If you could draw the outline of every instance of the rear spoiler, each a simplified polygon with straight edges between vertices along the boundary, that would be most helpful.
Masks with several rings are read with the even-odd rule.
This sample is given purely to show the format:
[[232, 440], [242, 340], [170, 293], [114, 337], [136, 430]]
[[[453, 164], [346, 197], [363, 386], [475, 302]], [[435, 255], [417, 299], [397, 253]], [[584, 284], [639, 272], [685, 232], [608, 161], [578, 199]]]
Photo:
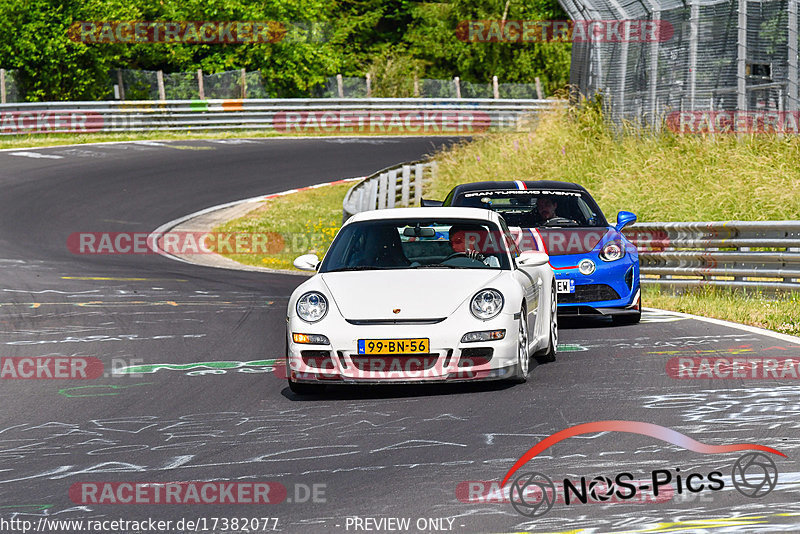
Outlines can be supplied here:
[[421, 199], [420, 204], [423, 207], [440, 207], [443, 205], [443, 201], [431, 200], [425, 199]]

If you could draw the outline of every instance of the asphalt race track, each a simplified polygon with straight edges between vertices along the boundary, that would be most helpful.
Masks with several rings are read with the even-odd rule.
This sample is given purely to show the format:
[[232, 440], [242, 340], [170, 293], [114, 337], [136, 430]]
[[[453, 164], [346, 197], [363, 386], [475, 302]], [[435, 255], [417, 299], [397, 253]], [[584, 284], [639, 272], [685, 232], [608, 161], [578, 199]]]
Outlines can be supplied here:
[[[151, 231], [168, 221], [216, 204], [372, 172], [395, 163], [416, 159], [451, 139], [371, 138], [131, 143], [0, 152], [0, 357], [94, 357], [104, 362], [104, 375], [92, 380], [3, 378], [0, 384], [0, 518], [30, 521], [43, 532], [77, 531], [40, 522], [44, 519], [206, 521], [193, 531], [242, 531], [220, 519], [268, 518], [251, 531], [312, 532], [554, 532], [800, 532], [800, 390], [796, 375], [773, 379], [733, 378], [675, 379], [665, 371], [671, 357], [797, 357], [800, 346], [793, 341], [659, 312], [648, 312], [639, 326], [614, 327], [602, 320], [562, 323], [558, 361], [534, 367], [526, 385], [480, 384], [414, 387], [330, 388], [325, 396], [300, 398], [290, 393], [277, 365], [263, 362], [282, 358], [286, 298], [304, 277], [222, 270], [181, 263], [156, 255], [75, 255], [66, 248], [67, 236], [76, 231]], [[527, 450], [549, 435], [578, 424], [606, 420], [640, 421], [662, 426], [709, 445], [759, 444], [777, 449], [787, 457], [768, 454], [779, 471], [776, 487], [765, 496], [749, 498], [733, 487], [732, 466], [745, 452], [703, 454], [655, 437], [623, 432], [594, 432], [562, 440], [532, 460], [519, 473], [537, 471], [557, 481], [631, 473], [635, 480], [651, 482], [654, 470], [677, 481], [677, 475], [722, 473], [723, 487], [654, 498], [556, 502], [547, 514], [531, 519], [517, 512], [495, 485]], [[70, 488], [88, 482], [179, 482], [278, 482], [288, 493], [274, 504], [85, 504], [70, 497]], [[125, 373], [124, 366], [147, 365], [140, 374]], [[1, 532], [20, 532], [17, 526], [0, 521]]]

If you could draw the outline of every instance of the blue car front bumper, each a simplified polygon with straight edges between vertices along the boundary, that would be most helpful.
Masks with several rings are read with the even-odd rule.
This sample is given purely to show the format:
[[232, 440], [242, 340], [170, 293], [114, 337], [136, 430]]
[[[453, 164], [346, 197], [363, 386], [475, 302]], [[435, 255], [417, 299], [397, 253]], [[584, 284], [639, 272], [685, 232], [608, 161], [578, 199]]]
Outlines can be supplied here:
[[[593, 251], [589, 253], [551, 256], [550, 263], [554, 270], [557, 280], [574, 280], [574, 293], [558, 293], [557, 298], [559, 315], [612, 315], [635, 314], [640, 312], [640, 290], [638, 254], [627, 252], [624, 257], [616, 261], [608, 262], [601, 260], [598, 253]], [[588, 275], [582, 274], [578, 268], [579, 261], [590, 259], [595, 265], [595, 271]]]

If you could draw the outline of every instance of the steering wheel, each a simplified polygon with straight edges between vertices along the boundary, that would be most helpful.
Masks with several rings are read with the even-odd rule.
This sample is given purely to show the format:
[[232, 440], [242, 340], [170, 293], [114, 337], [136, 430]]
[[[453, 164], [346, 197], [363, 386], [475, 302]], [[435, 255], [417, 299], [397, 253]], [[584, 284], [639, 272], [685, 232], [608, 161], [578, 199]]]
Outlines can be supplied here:
[[459, 257], [463, 257], [477, 261], [482, 261], [484, 257], [483, 254], [478, 253], [477, 255], [471, 256], [465, 252], [454, 252], [444, 259], [441, 263], [443, 263], [451, 259]]
[[578, 222], [576, 220], [558, 216], [546, 220], [543, 224], [544, 226], [555, 225], [559, 225], [570, 224], [578, 226]]

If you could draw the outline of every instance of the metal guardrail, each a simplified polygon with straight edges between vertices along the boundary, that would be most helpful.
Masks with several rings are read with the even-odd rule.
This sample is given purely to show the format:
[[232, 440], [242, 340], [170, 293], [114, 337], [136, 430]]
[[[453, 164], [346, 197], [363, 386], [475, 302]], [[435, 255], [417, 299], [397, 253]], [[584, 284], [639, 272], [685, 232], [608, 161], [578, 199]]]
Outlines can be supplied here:
[[[626, 228], [623, 233], [638, 247], [642, 285], [663, 285], [675, 287], [692, 287], [709, 286], [800, 291], [800, 221], [770, 221], [760, 222], [724, 221], [720, 222], [659, 222], [637, 223]], [[436, 162], [412, 162], [380, 171], [364, 179], [348, 191], [343, 202], [343, 221], [358, 212], [419, 204], [425, 171], [435, 178]]]
[[435, 178], [438, 164], [434, 161], [430, 162], [417, 161], [387, 168], [366, 178], [348, 190], [343, 202], [343, 222], [355, 214], [364, 211], [400, 207], [416, 206], [420, 205], [423, 183], [428, 180]]
[[754, 288], [800, 291], [800, 221], [771, 221], [759, 222], [725, 221], [721, 222], [661, 222], [639, 223], [625, 229], [625, 233], [638, 247], [643, 284], [683, 287], [712, 286], [740, 288]]
[[18, 103], [0, 105], [0, 134], [113, 132], [162, 130], [269, 129], [287, 133], [313, 131], [329, 132], [410, 133], [473, 133], [490, 130], [528, 130], [531, 119], [540, 111], [566, 107], [566, 100], [550, 100], [378, 98], [360, 99], [268, 99], [72, 102]]

